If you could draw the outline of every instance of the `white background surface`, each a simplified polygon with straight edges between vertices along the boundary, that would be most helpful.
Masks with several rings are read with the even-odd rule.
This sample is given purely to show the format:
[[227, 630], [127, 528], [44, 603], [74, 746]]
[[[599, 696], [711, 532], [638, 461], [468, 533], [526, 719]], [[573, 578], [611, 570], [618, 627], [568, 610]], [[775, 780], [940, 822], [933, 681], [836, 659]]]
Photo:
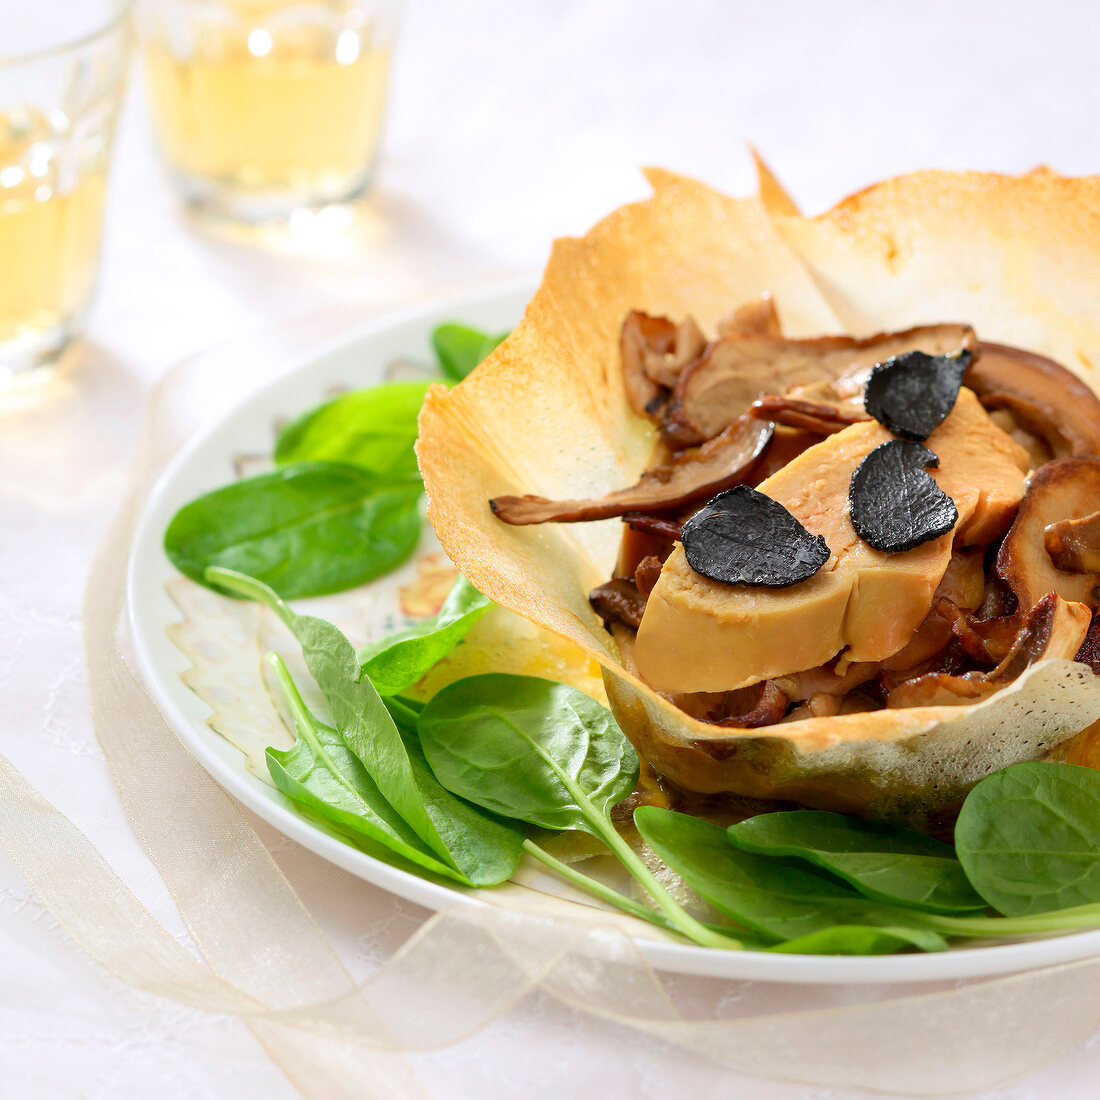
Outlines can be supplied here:
[[[397, 54], [390, 123], [374, 195], [366, 215], [341, 234], [272, 252], [200, 231], [181, 215], [152, 154], [136, 76], [116, 149], [102, 283], [88, 338], [68, 375], [33, 402], [0, 405], [0, 749], [87, 833], [162, 919], [171, 920], [168, 906], [126, 825], [89, 724], [80, 650], [78, 601], [93, 544], [119, 501], [147, 389], [173, 362], [204, 347], [302, 312], [335, 305], [361, 307], [364, 316], [388, 299], [541, 265], [553, 235], [581, 231], [614, 205], [645, 193], [637, 165], [661, 163], [734, 191], [752, 185], [744, 141], [756, 143], [798, 200], [812, 212], [874, 179], [924, 166], [1022, 171], [1042, 161], [1068, 173], [1098, 172], [1096, 49], [1100, 15], [1091, 3], [689, 2], [676, 4], [411, 0]], [[0, 856], [0, 1096], [50, 1097], [290, 1098], [294, 1091], [237, 1024], [134, 993], [101, 973], [68, 942]], [[438, 1097], [760, 1097], [769, 1100], [833, 1100], [855, 1094], [740, 1078], [534, 999], [477, 1038], [413, 1061], [426, 1084]], [[276, 855], [358, 973], [364, 973], [412, 932], [424, 916], [275, 837]], [[1031, 1077], [986, 1094], [999, 1100], [1093, 1097], [1100, 1055], [1088, 1045]], [[797, 1008], [804, 993], [775, 990], [776, 1007]], [[736, 983], [707, 993], [737, 1002], [749, 992]]]

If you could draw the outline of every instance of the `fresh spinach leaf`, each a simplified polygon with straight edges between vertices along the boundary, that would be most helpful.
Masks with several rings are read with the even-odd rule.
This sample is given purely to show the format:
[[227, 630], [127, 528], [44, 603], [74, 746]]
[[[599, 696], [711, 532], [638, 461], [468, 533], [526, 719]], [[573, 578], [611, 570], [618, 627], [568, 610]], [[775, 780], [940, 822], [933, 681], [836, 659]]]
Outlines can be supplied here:
[[763, 948], [773, 953], [851, 955], [870, 955], [887, 954], [917, 946], [925, 950], [945, 950], [949, 946], [946, 940], [929, 931], [920, 930], [920, 944], [915, 944], [912, 929], [853, 925], [838, 925]]
[[1009, 917], [1020, 917], [1100, 902], [1100, 773], [1090, 768], [1069, 764], [1037, 762], [1014, 764], [981, 780], [966, 797], [956, 825], [955, 836], [957, 854], [973, 886], [995, 909]]
[[381, 696], [395, 695], [421, 678], [458, 645], [491, 604], [465, 577], [459, 576], [438, 614], [407, 629], [390, 634], [359, 651], [359, 660]]
[[177, 512], [165, 533], [165, 550], [172, 563], [189, 578], [205, 583], [205, 571], [214, 565], [251, 575], [287, 598], [323, 594], [354, 587], [390, 571], [410, 556], [418, 542], [421, 522], [418, 507], [421, 482], [384, 479], [353, 466], [305, 462], [222, 487], [191, 501]]
[[500, 814], [548, 829], [579, 829], [602, 836], [602, 821], [613, 806], [633, 791], [638, 775], [638, 756], [616, 724], [610, 711], [577, 689], [553, 681], [508, 674], [486, 674], [458, 680], [437, 693], [421, 712], [417, 728], [429, 763], [441, 782], [454, 792]]
[[985, 909], [986, 903], [970, 884], [951, 846], [928, 836], [898, 826], [852, 818], [840, 814], [813, 810], [797, 810], [756, 815], [728, 828], [731, 841], [739, 849], [763, 856], [789, 857], [804, 860], [838, 876], [868, 898], [913, 908], [946, 913]]
[[831, 877], [786, 861], [761, 857], [734, 847], [725, 829], [691, 816], [645, 805], [635, 811], [634, 820], [642, 836], [659, 857], [719, 912], [739, 923], [782, 940], [791, 940], [844, 925], [869, 925], [891, 929], [895, 936], [906, 936], [909, 943], [924, 950], [939, 950], [945, 944], [941, 936], [924, 928], [922, 915], [872, 902]]
[[415, 381], [384, 384], [344, 394], [324, 403], [288, 424], [278, 434], [274, 455], [275, 462], [280, 465], [311, 461], [330, 461], [358, 466], [376, 474], [392, 478], [419, 478], [414, 446], [417, 436], [417, 416], [430, 383]]
[[505, 674], [486, 674], [457, 681], [439, 691], [420, 712], [417, 728], [427, 761], [445, 788], [497, 814], [545, 828], [560, 830], [582, 829], [601, 839], [648, 891], [673, 927], [699, 944], [734, 948], [740, 945], [694, 920], [667, 892], [619, 834], [609, 816], [611, 808], [634, 789], [639, 771], [636, 753], [615, 722], [609, 710], [574, 688], [544, 679]]
[[501, 343], [509, 333], [493, 335], [463, 324], [449, 322], [438, 325], [432, 333], [431, 342], [444, 376], [455, 382], [461, 381]]
[[434, 874], [466, 882], [467, 878], [450, 865], [442, 863], [431, 853], [382, 796], [377, 786], [336, 730], [319, 721], [306, 707], [284, 663], [273, 653], [267, 657], [274, 669], [294, 719], [297, 735], [296, 743], [288, 750], [267, 749], [266, 755], [269, 771], [276, 786], [293, 800], [355, 839], [381, 845], [405, 859]]
[[512, 873], [521, 855], [523, 834], [512, 825], [480, 810], [440, 787], [420, 752], [411, 752], [385, 704], [361, 669], [352, 645], [337, 627], [323, 619], [295, 614], [271, 588], [243, 574], [217, 567], [209, 569], [206, 580], [273, 608], [301, 645], [306, 666], [321, 691], [336, 730], [376, 785], [381, 795], [437, 858], [461, 873], [475, 886], [501, 882]]

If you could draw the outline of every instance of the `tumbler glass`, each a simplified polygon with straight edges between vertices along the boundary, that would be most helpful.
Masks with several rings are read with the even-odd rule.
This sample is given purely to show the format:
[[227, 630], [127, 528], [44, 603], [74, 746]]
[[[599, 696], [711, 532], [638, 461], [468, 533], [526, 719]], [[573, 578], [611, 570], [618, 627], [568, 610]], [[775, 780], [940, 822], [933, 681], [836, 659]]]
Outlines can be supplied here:
[[355, 199], [369, 184], [385, 108], [391, 46], [398, 4], [388, 0], [142, 0], [140, 21], [147, 95], [163, 160], [187, 203], [209, 216], [251, 224], [288, 220], [297, 211]]
[[97, 276], [107, 170], [117, 114], [124, 87], [131, 36], [129, 5], [125, 0], [50, 0], [46, 4], [17, 0], [0, 0], [0, 189], [0, 383], [43, 377], [84, 323]]

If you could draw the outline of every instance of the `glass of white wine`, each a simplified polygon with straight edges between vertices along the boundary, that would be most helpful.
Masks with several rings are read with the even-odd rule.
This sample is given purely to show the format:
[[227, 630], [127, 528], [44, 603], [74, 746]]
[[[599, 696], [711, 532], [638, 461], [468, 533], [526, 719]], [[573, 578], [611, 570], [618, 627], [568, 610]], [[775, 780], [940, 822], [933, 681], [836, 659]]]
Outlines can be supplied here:
[[188, 204], [209, 216], [250, 224], [289, 220], [295, 212], [356, 199], [370, 182], [385, 107], [391, 45], [398, 12], [398, 0], [142, 0], [140, 24], [147, 96], [163, 160]]
[[19, 0], [0, 0], [0, 223], [0, 384], [44, 378], [83, 323], [96, 281], [108, 160], [132, 41], [127, 0], [49, 0], [48, 4]]

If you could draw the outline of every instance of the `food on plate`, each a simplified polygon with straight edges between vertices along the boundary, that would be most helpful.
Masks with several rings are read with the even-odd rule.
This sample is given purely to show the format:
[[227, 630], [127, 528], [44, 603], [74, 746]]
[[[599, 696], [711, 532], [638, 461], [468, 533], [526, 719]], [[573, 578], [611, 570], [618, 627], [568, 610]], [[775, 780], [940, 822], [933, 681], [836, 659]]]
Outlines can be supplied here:
[[[733, 461], [725, 479], [740, 481], [700, 507], [690, 495], [654, 496], [649, 511], [675, 514], [676, 528], [641, 545], [627, 532], [614, 579], [594, 589], [589, 599], [648, 684], [671, 695], [708, 693], [704, 707], [686, 700], [695, 714], [723, 725], [765, 726], [814, 714], [963, 703], [990, 697], [1040, 659], [1074, 659], [1088, 631], [1100, 576], [1084, 570], [1083, 558], [1100, 551], [1087, 511], [1100, 497], [1100, 458], [1074, 457], [1044, 462], [1024, 485], [1032, 458], [962, 384], [968, 368], [983, 353], [971, 330], [940, 326], [831, 347], [831, 398], [849, 401], [850, 378], [862, 375], [864, 416], [816, 430], [802, 418], [802, 454], [787, 450], [779, 469], [758, 483], [752, 473], [778, 426], [762, 419], [760, 409], [780, 408], [785, 394], [754, 398], [750, 419], [738, 404], [728, 406], [735, 418], [716, 439], [754, 421], [772, 427], [752, 462]], [[624, 514], [621, 510], [529, 498], [489, 502], [505, 522], [574, 522]], [[772, 337], [776, 383], [798, 393], [821, 382], [818, 362], [785, 355], [780, 337]], [[977, 617], [986, 587], [979, 555], [988, 558], [1017, 600], [1013, 615]], [[913, 339], [934, 339], [960, 335], [958, 350], [938, 356], [911, 349], [865, 368], [866, 347], [891, 348]], [[1080, 397], [1069, 373], [1049, 365], [1043, 371], [1044, 395], [1052, 405]], [[644, 474], [641, 483], [661, 481], [656, 471], [675, 469], [686, 484], [691, 466], [712, 467], [688, 447]], [[948, 569], [953, 560], [966, 561], [977, 582], [973, 596], [959, 604]], [[996, 630], [1000, 643], [965, 647], [952, 629], [954, 615], [971, 636]], [[831, 682], [819, 675], [809, 698], [799, 681], [818, 668], [834, 673]], [[761, 352], [755, 349], [753, 388], [768, 384]], [[635, 310], [624, 321], [624, 332], [639, 325]], [[694, 320], [669, 328], [701, 332]], [[694, 351], [698, 362], [709, 355], [705, 342]], [[731, 344], [738, 336], [723, 335], [715, 343]], [[629, 372], [629, 353], [624, 350], [623, 377]], [[748, 698], [734, 697], [762, 683]]]
[[[1067, 367], [1065, 329], [1090, 353], [1091, 300], [1043, 325], [1049, 287], [1032, 310], [943, 277], [943, 210], [960, 236], [999, 203], [974, 200], [971, 177], [917, 180], [924, 201], [867, 193], [835, 220], [800, 219], [771, 184], [757, 200], [727, 200], [699, 185], [658, 172], [654, 200], [616, 213], [581, 242], [560, 242], [525, 318], [505, 342], [461, 324], [442, 325], [433, 339], [443, 374], [458, 387], [430, 391], [420, 419], [419, 463], [437, 536], [461, 570], [452, 590], [401, 629], [358, 649], [333, 622], [290, 608], [284, 598], [346, 588], [364, 579], [354, 553], [387, 553], [390, 570], [409, 554], [406, 512], [421, 490], [409, 467], [411, 392], [381, 387], [337, 397], [283, 428], [274, 453], [280, 468], [186, 504], [169, 529], [165, 549], [195, 580], [273, 611], [301, 651], [318, 714], [278, 654], [267, 660], [297, 733], [293, 747], [267, 750], [271, 782], [332, 834], [410, 872], [472, 889], [494, 889], [526, 860], [661, 931], [707, 948], [845, 954], [940, 950], [968, 940], [1038, 935], [1100, 925], [1100, 781], [1092, 726], [1100, 717], [1100, 509], [1100, 401]], [[575, 685], [490, 667], [470, 676], [446, 667], [500, 608], [495, 600], [602, 664], [610, 709]], [[1050, 185], [1042, 175], [1026, 183], [981, 177], [985, 189], [1008, 189], [1014, 230], [1052, 245], [1051, 228], [1026, 198]], [[585, 833], [633, 880], [631, 897], [556, 848], [553, 833]], [[977, 271], [991, 263], [983, 237], [966, 240]], [[339, 506], [293, 491], [313, 478]], [[913, 256], [938, 272], [932, 292]], [[943, 314], [974, 323], [917, 323]], [[874, 212], [875, 237], [857, 214]]]
[[[1086, 381], [1100, 352], [1100, 298], [1088, 292], [1097, 184], [1036, 173], [1023, 178], [925, 173], [871, 188], [817, 219], [768, 208], [762, 199], [730, 200], [693, 181], [655, 171], [653, 199], [618, 210], [581, 240], [557, 243], [539, 291], [511, 336], [460, 388], [428, 394], [417, 447], [433, 524], [452, 561], [489, 597], [582, 647], [602, 665], [611, 709], [656, 778], [654, 799], [689, 808], [698, 797], [780, 800], [935, 829], [948, 827], [967, 792], [983, 775], [1017, 761], [1083, 757], [1100, 713], [1100, 683], [1081, 653], [1097, 603], [1088, 542], [1097, 508], [1086, 470], [1100, 450], [1100, 402]], [[759, 453], [734, 448], [724, 471], [720, 454], [751, 420], [771, 427]], [[744, 517], [747, 489], [776, 504], [786, 531]], [[1045, 258], [1017, 279], [1009, 239]], [[1045, 486], [1063, 461], [1080, 501]], [[798, 557], [818, 537], [829, 550], [823, 563]]]
[[[754, 587], [732, 588], [701, 577], [689, 564], [682, 549], [671, 546], [633, 645], [633, 659], [642, 678], [662, 692], [723, 692], [745, 687], [760, 680], [813, 669], [842, 653], [845, 663], [883, 660], [902, 648], [926, 617], [953, 550], [951, 538], [929, 539], [906, 522], [904, 536], [913, 547], [906, 553], [885, 553], [858, 537], [849, 514], [849, 499], [867, 462], [890, 439], [888, 431], [870, 420], [829, 436], [797, 456], [757, 487], [760, 493], [786, 506], [812, 533], [824, 539], [830, 550], [828, 562], [810, 580], [778, 592], [760, 592]], [[1023, 491], [1023, 461], [1017, 445], [993, 427], [975, 399], [964, 400], [932, 438], [940, 456], [943, 490], [957, 501], [961, 528], [971, 532], [967, 539], [977, 544], [1004, 523]], [[969, 461], [980, 448], [989, 473], [988, 489], [982, 493], [973, 482]]]

